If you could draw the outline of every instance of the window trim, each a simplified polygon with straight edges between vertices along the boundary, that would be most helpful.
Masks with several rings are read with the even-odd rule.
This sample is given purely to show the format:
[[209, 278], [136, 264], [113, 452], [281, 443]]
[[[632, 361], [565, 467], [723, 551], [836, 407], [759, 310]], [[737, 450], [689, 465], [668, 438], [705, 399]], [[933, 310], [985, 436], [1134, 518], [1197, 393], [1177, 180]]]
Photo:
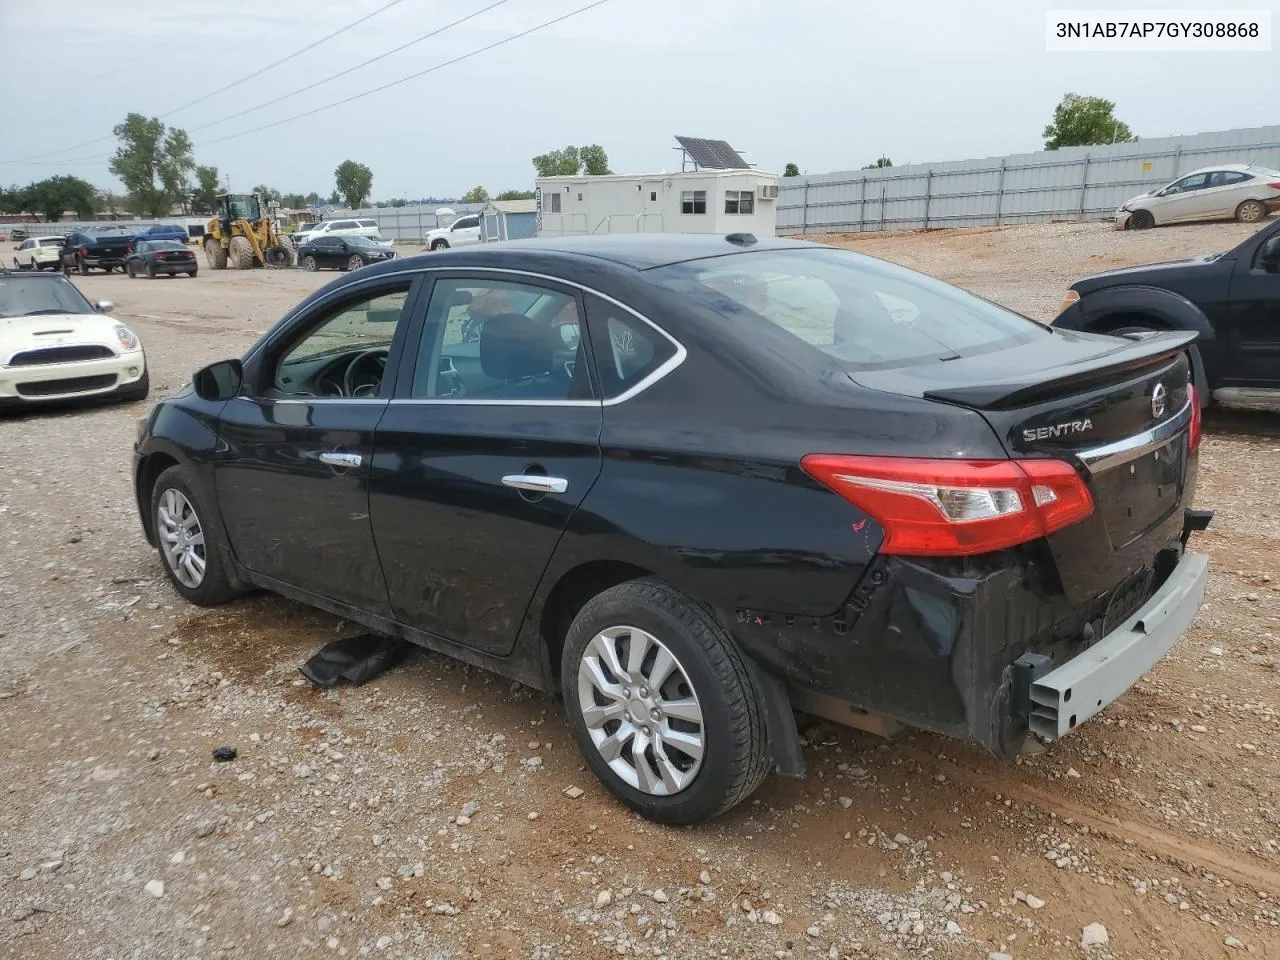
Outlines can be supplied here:
[[[708, 191], [704, 189], [702, 190], [695, 190], [681, 191], [681, 195], [680, 199], [681, 207], [680, 215], [703, 216], [708, 215]], [[696, 209], [698, 201], [698, 194], [702, 194], [702, 200], [703, 208], [701, 212]], [[689, 202], [691, 209], [687, 211], [684, 209], [685, 201], [685, 195], [689, 195], [690, 198]]]
[[[636, 396], [678, 368], [687, 357], [687, 350], [681, 342], [660, 326], [633, 308], [598, 290], [566, 278], [547, 275], [519, 269], [477, 266], [473, 267], [437, 267], [424, 269], [421, 274], [448, 274], [463, 278], [480, 274], [494, 274], [507, 277], [521, 277], [544, 283], [556, 284], [598, 297], [630, 314], [668, 340], [676, 348], [671, 357], [625, 391], [610, 399], [568, 400], [515, 400], [472, 398], [415, 398], [400, 395], [402, 380], [406, 390], [411, 386], [413, 370], [407, 359], [412, 350], [415, 364], [420, 340], [425, 333], [425, 309], [418, 312], [422, 315], [415, 319], [414, 342], [404, 344], [404, 362], [391, 403], [409, 405], [573, 407], [606, 407], [618, 405]], [[437, 276], [431, 276], [431, 287], [421, 294], [429, 298], [433, 291]], [[591, 347], [588, 333], [588, 346], [593, 363], [597, 362]], [[585, 326], [585, 312], [582, 319]]]

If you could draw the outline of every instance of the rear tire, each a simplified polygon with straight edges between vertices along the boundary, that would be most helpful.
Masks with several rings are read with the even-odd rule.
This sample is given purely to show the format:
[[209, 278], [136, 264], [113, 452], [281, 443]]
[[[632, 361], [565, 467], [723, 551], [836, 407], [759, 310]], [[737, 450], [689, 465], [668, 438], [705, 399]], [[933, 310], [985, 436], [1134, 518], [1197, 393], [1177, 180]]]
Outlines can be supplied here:
[[253, 269], [255, 265], [255, 259], [252, 245], [248, 239], [242, 236], [236, 236], [231, 238], [229, 246], [229, 258], [232, 265], [235, 269], [246, 270]]
[[[569, 724], [579, 748], [599, 780], [622, 802], [646, 818], [665, 824], [692, 824], [718, 816], [748, 797], [768, 775], [771, 759], [761, 696], [733, 639], [707, 608], [657, 579], [641, 579], [614, 586], [586, 602], [569, 629], [561, 658], [561, 686]], [[673, 664], [652, 690], [644, 684], [657, 677], [662, 662]], [[636, 649], [647, 651], [635, 666], [627, 661]], [[605, 650], [611, 650], [622, 673], [610, 665]]]
[[150, 279], [155, 279], [156, 276], [154, 268], [152, 264], [148, 263], [145, 267], [146, 276]]
[[89, 271], [88, 267], [83, 259], [77, 256], [76, 261], [76, 270], [79, 276], [87, 276]]
[[[213, 513], [206, 505], [186, 467], [176, 464], [161, 473], [153, 489], [150, 507], [152, 521], [162, 565], [173, 586], [188, 601], [200, 606], [218, 605], [235, 597], [237, 592], [233, 586], [227, 548], [217, 527]], [[183, 526], [191, 537], [190, 517], [195, 518], [195, 527], [199, 532], [199, 543], [191, 544], [190, 539], [180, 547], [190, 546], [190, 550], [198, 559], [183, 566], [181, 556], [166, 550], [166, 543], [178, 544], [171, 539]], [[177, 497], [165, 497], [169, 491], [176, 491]], [[197, 577], [192, 571], [203, 565]]]
[[1240, 222], [1247, 223], [1257, 223], [1262, 221], [1266, 215], [1265, 205], [1259, 201], [1250, 199], [1242, 202], [1237, 207], [1235, 213], [1235, 219]]
[[1137, 210], [1132, 212], [1129, 222], [1130, 229], [1139, 230], [1148, 229], [1155, 226], [1154, 216], [1148, 211], [1144, 210]]
[[301, 265], [303, 270], [310, 272], [316, 272], [319, 268], [319, 264], [315, 257], [311, 255], [307, 255], [302, 258]]
[[187, 274], [190, 278], [194, 278], [197, 276], [198, 270], [194, 269], [187, 272]]
[[205, 240], [204, 246], [207, 262], [210, 268], [215, 269], [226, 269], [228, 262], [228, 253], [215, 238], [211, 237]]

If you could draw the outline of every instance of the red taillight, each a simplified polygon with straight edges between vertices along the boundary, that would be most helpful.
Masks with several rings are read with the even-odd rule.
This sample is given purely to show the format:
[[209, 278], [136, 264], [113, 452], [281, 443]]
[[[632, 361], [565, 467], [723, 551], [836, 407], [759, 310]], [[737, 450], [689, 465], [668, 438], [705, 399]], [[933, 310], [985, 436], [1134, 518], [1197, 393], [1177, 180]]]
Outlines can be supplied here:
[[1269, 188], [1274, 189], [1280, 191], [1280, 182], [1270, 182], [1268, 184]]
[[128, 245], [126, 248], [126, 255], [130, 255], [133, 253], [133, 249], [132, 245]]
[[79, 255], [83, 258], [88, 258], [88, 249], [82, 246], [79, 250]]
[[1188, 398], [1191, 405], [1191, 416], [1188, 433], [1188, 446], [1189, 452], [1194, 453], [1198, 450], [1202, 437], [1202, 414], [1199, 395], [1195, 387], [1189, 384], [1187, 390]]
[[943, 460], [815, 454], [804, 457], [801, 464], [805, 472], [873, 517], [886, 531], [880, 552], [905, 555], [946, 556], [975, 555], [1013, 546], [1044, 536], [1091, 515], [1095, 505], [1081, 475], [1068, 463], [1055, 460]]

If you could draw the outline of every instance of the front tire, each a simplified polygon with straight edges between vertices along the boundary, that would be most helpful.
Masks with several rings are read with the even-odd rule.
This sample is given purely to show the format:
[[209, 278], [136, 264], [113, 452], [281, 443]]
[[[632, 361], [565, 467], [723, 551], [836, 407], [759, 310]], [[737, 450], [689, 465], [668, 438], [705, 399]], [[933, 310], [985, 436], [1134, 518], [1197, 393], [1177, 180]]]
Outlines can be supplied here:
[[307, 255], [302, 258], [301, 265], [303, 270], [310, 272], [316, 272], [319, 268], [319, 264], [315, 257], [311, 255]]
[[363, 258], [358, 255], [352, 255], [349, 259], [346, 266], [347, 271], [353, 271], [361, 269], [365, 264]]
[[1137, 210], [1132, 212], [1129, 222], [1129, 228], [1136, 230], [1141, 230], [1148, 229], [1155, 226], [1154, 216], [1148, 210]]
[[211, 269], [226, 269], [228, 262], [228, 253], [215, 238], [211, 237], [206, 239], [204, 246], [207, 262]]
[[449, 248], [449, 243], [442, 239], [434, 240], [429, 248], [433, 251], [437, 251], [444, 250]]
[[235, 269], [246, 270], [252, 269], [255, 265], [255, 259], [252, 245], [246, 237], [240, 236], [231, 237], [229, 245], [229, 257], [232, 265]]
[[770, 757], [761, 697], [733, 640], [707, 608], [657, 579], [643, 579], [617, 585], [589, 600], [570, 626], [562, 654], [561, 685], [569, 723], [579, 749], [598, 778], [617, 798], [644, 817], [665, 824], [692, 824], [716, 817], [747, 798], [768, 775]]
[[1265, 205], [1259, 201], [1250, 199], [1242, 202], [1236, 209], [1235, 216], [1237, 221], [1245, 223], [1257, 223], [1262, 221], [1266, 215]]
[[174, 588], [188, 601], [200, 606], [212, 606], [226, 602], [237, 594], [231, 580], [226, 546], [186, 467], [176, 464], [161, 473], [152, 492], [151, 516], [162, 564]]

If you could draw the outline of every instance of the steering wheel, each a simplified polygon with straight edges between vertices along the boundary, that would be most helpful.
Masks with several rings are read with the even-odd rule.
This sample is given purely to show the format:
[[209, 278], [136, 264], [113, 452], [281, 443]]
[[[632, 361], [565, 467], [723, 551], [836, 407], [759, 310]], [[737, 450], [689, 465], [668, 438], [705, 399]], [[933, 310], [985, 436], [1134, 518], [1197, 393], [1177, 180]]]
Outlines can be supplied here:
[[[377, 348], [360, 353], [349, 363], [344, 374], [343, 383], [345, 395], [349, 397], [361, 397], [372, 396], [377, 392], [384, 374], [388, 352], [385, 348]], [[357, 375], [363, 367], [372, 367], [376, 364], [376, 373], [371, 381], [358, 382]], [[369, 373], [374, 374], [374, 370], [370, 368]]]

